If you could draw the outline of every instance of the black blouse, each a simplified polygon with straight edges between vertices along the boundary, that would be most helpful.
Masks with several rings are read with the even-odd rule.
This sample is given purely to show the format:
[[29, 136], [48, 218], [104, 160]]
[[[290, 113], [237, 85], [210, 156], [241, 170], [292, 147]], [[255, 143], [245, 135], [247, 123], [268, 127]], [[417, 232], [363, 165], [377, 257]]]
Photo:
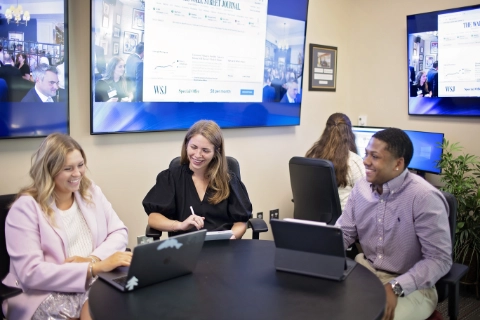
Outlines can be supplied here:
[[28, 66], [25, 62], [21, 68], [19, 68], [21, 72], [22, 76], [26, 75], [28, 74], [29, 76], [31, 71], [29, 66]]
[[[122, 98], [128, 97], [127, 93], [124, 89], [124, 81], [120, 80], [116, 82], [109, 80], [102, 79], [97, 81], [95, 88], [95, 102], [105, 102], [114, 97], [118, 98], [117, 102], [121, 102]], [[111, 92], [111, 96], [109, 96], [109, 92]], [[114, 94], [115, 92], [116, 90], [116, 94]]]
[[[160, 213], [169, 219], [183, 221], [188, 218], [191, 214], [190, 206], [192, 206], [196, 215], [205, 217], [204, 224], [204, 228], [208, 231], [213, 231], [230, 230], [235, 222], [246, 222], [252, 217], [252, 205], [249, 199], [247, 191], [244, 185], [234, 173], [230, 172], [231, 178], [229, 184], [230, 190], [230, 194], [228, 198], [215, 205], [209, 203], [208, 200], [213, 191], [208, 188], [202, 202], [199, 197], [192, 179], [193, 172], [189, 168], [187, 163], [178, 167], [171, 169], [164, 170], [158, 174], [155, 186], [148, 192], [142, 203], [147, 214], [154, 212]], [[187, 231], [182, 231], [173, 233], [169, 231], [169, 236], [196, 230], [193, 228]]]

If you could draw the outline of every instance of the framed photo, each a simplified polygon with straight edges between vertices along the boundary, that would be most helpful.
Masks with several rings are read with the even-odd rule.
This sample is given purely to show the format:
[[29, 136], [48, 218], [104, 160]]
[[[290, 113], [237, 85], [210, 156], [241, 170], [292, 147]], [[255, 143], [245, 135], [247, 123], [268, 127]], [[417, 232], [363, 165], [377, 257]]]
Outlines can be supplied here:
[[423, 53], [424, 48], [422, 47], [420, 47], [420, 53]]
[[425, 67], [426, 69], [431, 68], [432, 68], [433, 64], [436, 60], [436, 55], [425, 55]]
[[105, 56], [106, 55], [108, 54], [108, 42], [105, 40], [101, 40], [100, 42], [100, 46], [103, 48]]
[[309, 91], [336, 91], [337, 58], [338, 52], [337, 47], [313, 44], [309, 44]]
[[435, 54], [439, 53], [438, 52], [438, 42], [434, 42], [433, 40], [430, 44], [430, 53]]
[[132, 28], [142, 30], [144, 29], [144, 18], [145, 16], [144, 11], [136, 9], [133, 9], [132, 26]]
[[113, 43], [113, 55], [118, 55], [119, 53], [119, 43]]
[[124, 34], [124, 43], [123, 52], [128, 54], [133, 53], [138, 42], [138, 37], [139, 37], [138, 33], [136, 33], [125, 31]]
[[23, 32], [19, 32], [11, 31], [9, 32], [8, 33], [8, 39], [11, 40], [20, 41], [24, 41], [24, 34]]
[[116, 16], [116, 24], [121, 24], [121, 17], [118, 13]]
[[118, 38], [120, 38], [120, 28], [118, 27], [113, 27], [113, 37]]
[[419, 58], [420, 61], [423, 60], [423, 54], [421, 54], [420, 53]]
[[423, 64], [421, 61], [419, 64], [419, 70], [423, 70]]
[[104, 2], [103, 3], [103, 13], [104, 15], [108, 15], [109, 13], [109, 4]]
[[103, 15], [105, 16], [103, 16], [102, 27], [107, 28], [109, 25], [109, 20], [108, 16]]

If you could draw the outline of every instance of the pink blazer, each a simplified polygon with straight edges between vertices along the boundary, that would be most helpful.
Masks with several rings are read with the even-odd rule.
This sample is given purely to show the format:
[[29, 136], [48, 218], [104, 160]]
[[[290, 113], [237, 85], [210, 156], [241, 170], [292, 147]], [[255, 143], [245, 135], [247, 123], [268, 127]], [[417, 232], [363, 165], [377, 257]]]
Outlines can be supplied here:
[[[8, 300], [3, 306], [7, 319], [30, 319], [37, 308], [50, 292], [85, 292], [88, 287], [86, 283], [88, 268], [88, 263], [65, 263], [68, 241], [56, 205], [52, 204], [52, 208], [55, 212], [55, 226], [48, 221], [37, 202], [31, 196], [22, 196], [14, 203], [7, 216], [5, 229], [7, 249], [11, 260], [9, 273], [3, 281], [5, 285], [22, 288], [24, 293]], [[126, 227], [117, 215], [99, 187], [93, 184], [89, 191], [93, 197], [91, 205], [84, 201], [78, 192], [75, 192], [75, 198], [79, 207], [92, 234], [94, 249], [92, 254], [103, 260], [115, 252], [125, 250], [128, 240]]]

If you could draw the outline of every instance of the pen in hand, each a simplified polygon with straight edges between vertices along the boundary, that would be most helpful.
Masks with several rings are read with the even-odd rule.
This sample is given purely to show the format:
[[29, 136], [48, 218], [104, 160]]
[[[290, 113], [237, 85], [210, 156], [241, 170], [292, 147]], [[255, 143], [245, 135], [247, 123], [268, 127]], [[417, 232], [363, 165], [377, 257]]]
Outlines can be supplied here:
[[[192, 206], [190, 206], [190, 209], [193, 216], [194, 216], [192, 220], [193, 220], [193, 222], [198, 224], [197, 229], [199, 230], [204, 227], [204, 217], [197, 216], [194, 211]], [[200, 218], [201, 219], [196, 219], [196, 217]]]

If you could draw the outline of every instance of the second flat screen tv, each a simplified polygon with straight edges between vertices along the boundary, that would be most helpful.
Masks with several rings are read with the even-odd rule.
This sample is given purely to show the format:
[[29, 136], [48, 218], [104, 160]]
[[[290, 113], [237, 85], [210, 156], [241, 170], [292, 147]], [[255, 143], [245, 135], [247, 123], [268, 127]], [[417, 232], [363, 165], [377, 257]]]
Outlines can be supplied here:
[[92, 0], [91, 134], [178, 130], [184, 130], [200, 119], [215, 120], [222, 128], [274, 126], [292, 126], [300, 124], [306, 23], [308, 0], [237, 0], [233, 1], [215, 0], [148, 0], [142, 1]]
[[471, 6], [418, 14], [407, 16], [407, 44], [408, 66], [408, 79], [409, 83], [408, 96], [408, 111], [410, 115], [480, 117], [480, 5]]

